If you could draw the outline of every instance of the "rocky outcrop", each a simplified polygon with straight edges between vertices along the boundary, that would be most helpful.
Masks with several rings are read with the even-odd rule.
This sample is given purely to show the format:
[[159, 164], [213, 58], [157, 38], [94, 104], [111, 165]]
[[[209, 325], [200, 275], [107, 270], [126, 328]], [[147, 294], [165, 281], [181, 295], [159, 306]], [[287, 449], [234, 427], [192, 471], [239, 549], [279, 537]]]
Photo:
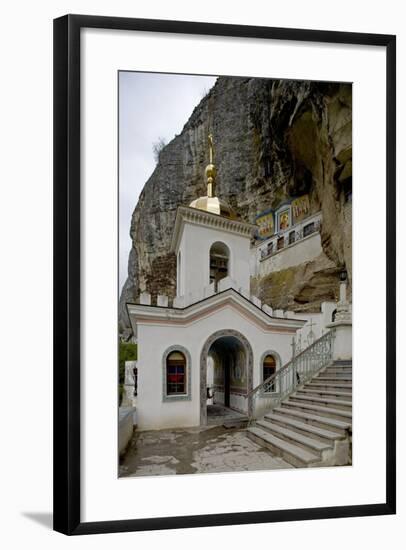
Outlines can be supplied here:
[[337, 291], [337, 272], [345, 266], [351, 279], [351, 204], [348, 200], [352, 184], [352, 93], [350, 84], [306, 82], [246, 78], [220, 77], [208, 94], [195, 109], [182, 131], [161, 151], [156, 168], [145, 185], [133, 214], [130, 231], [133, 245], [129, 256], [128, 277], [120, 297], [120, 324], [123, 329], [128, 323], [125, 312], [125, 302], [134, 302], [141, 291], [148, 290], [154, 296], [158, 293], [175, 294], [175, 258], [170, 252], [170, 241], [177, 208], [206, 193], [204, 169], [208, 162], [207, 135], [212, 131], [215, 147], [215, 161], [217, 169], [217, 195], [230, 203], [243, 221], [254, 222], [256, 215], [268, 208], [275, 208], [285, 199], [309, 192], [312, 213], [322, 209], [323, 219], [321, 231], [323, 254], [311, 263], [252, 282], [258, 295], [273, 306], [299, 310], [316, 308], [322, 299], [332, 299]]

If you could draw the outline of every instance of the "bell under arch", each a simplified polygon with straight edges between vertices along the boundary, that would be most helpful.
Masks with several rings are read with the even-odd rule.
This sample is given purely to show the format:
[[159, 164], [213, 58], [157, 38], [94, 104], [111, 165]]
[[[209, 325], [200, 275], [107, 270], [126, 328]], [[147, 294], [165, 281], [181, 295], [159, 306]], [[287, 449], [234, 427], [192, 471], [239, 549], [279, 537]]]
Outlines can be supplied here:
[[229, 248], [225, 243], [220, 241], [215, 241], [211, 246], [209, 252], [209, 282], [210, 284], [214, 283], [214, 287], [216, 292], [218, 291], [218, 284], [220, 280], [230, 275], [230, 252]]

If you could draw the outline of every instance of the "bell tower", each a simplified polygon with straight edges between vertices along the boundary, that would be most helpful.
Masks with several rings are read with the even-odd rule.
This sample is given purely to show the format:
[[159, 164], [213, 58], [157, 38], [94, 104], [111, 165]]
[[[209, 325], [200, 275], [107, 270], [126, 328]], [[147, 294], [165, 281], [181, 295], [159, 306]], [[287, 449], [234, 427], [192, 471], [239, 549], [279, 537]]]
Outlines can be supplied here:
[[207, 195], [191, 202], [189, 206], [180, 206], [177, 212], [171, 247], [177, 258], [177, 294], [176, 303], [181, 307], [201, 300], [213, 294], [231, 287], [240, 292], [248, 293], [250, 284], [250, 270], [249, 266], [251, 237], [256, 226], [238, 220], [235, 212], [229, 204], [216, 196], [213, 136], [209, 134], [208, 138], [209, 150], [209, 162], [205, 170], [207, 185]]

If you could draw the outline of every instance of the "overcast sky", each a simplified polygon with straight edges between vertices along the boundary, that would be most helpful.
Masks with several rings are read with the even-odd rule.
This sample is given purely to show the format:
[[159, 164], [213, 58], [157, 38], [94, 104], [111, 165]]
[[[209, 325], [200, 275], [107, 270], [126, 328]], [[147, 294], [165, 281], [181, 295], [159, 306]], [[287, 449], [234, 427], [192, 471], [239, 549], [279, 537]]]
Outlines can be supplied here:
[[152, 73], [120, 72], [119, 77], [119, 268], [120, 290], [126, 279], [128, 258], [131, 245], [129, 234], [132, 213], [137, 203], [141, 190], [155, 168], [155, 162], [153, 152], [153, 144], [161, 137], [167, 143], [180, 133], [196, 105], [214, 84], [217, 77], [195, 76]]

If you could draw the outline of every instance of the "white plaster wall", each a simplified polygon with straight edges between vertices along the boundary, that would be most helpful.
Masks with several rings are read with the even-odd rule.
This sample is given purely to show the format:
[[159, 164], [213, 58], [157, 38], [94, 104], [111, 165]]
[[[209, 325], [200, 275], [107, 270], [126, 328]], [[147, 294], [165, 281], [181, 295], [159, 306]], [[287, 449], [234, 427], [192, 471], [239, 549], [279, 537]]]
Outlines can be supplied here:
[[[295, 316], [301, 319], [307, 319], [307, 323], [302, 328], [297, 331], [296, 336], [296, 340], [301, 336], [302, 343], [307, 340], [310, 332], [312, 330], [314, 335], [314, 339], [318, 339], [322, 335], [323, 325], [322, 321], [323, 317], [321, 313], [308, 313], [298, 312]], [[312, 325], [309, 324], [312, 323]]]
[[[319, 338], [328, 330], [328, 326], [332, 321], [332, 314], [338, 305], [334, 302], [323, 302], [321, 305], [321, 312], [319, 313], [298, 312], [293, 316], [299, 319], [305, 319], [309, 322], [296, 332], [296, 342], [301, 335], [302, 349], [304, 349], [304, 344], [308, 339], [309, 334], [312, 329], [315, 339]], [[312, 327], [310, 324], [312, 322]]]
[[[276, 351], [281, 357], [282, 365], [291, 358], [291, 334], [268, 333], [262, 330], [258, 326], [230, 307], [226, 307], [203, 319], [194, 322], [186, 327], [155, 324], [148, 325], [140, 323], [138, 327], [138, 404], [137, 409], [138, 427], [143, 430], [176, 427], [198, 426], [200, 422], [200, 357], [202, 349], [206, 341], [214, 332], [226, 329], [236, 330], [244, 335], [250, 343], [253, 351], [253, 383], [254, 387], [261, 382], [261, 369], [260, 362], [262, 355], [265, 351]], [[177, 344], [184, 347], [189, 351], [191, 358], [191, 401], [184, 401], [162, 402], [163, 383], [162, 357], [166, 349]]]
[[[214, 380], [214, 363], [213, 358], [209, 356], [207, 359], [207, 386], [213, 388]], [[207, 403], [209, 404], [213, 404], [214, 400], [214, 398], [210, 398], [212, 399], [208, 399]]]
[[218, 404], [223, 404], [223, 406], [225, 401], [224, 398], [224, 392], [222, 391], [216, 390], [215, 397], [215, 403]]
[[333, 356], [334, 360], [352, 360], [352, 326], [351, 322], [342, 322], [334, 326], [335, 330], [334, 346], [333, 351]]
[[[177, 296], [183, 296], [185, 293], [184, 285], [185, 287], [185, 260], [186, 254], [185, 250], [186, 240], [185, 234], [183, 231], [183, 235], [179, 245], [179, 249], [177, 255]], [[180, 262], [178, 261], [180, 257]]]
[[236, 281], [238, 288], [249, 289], [250, 281], [250, 270], [249, 266], [250, 256], [250, 237], [229, 233], [224, 230], [196, 225], [186, 222], [184, 226], [179, 248], [182, 258], [181, 263], [180, 286], [177, 290], [177, 296], [192, 294], [198, 295], [209, 283], [209, 255], [210, 247], [217, 241], [225, 243], [230, 250], [229, 269], [229, 276]]
[[118, 439], [118, 447], [120, 456], [124, 452], [133, 434], [134, 426], [136, 423], [136, 412], [135, 408], [131, 407], [127, 408], [120, 407], [119, 414]]
[[[241, 412], [247, 412], [248, 406], [248, 402], [246, 398], [242, 395], [237, 394], [233, 393], [230, 393], [230, 408], [235, 409]], [[215, 394], [215, 404], [225, 404], [224, 396], [224, 392], [217, 390]]]
[[248, 408], [248, 402], [246, 398], [242, 395], [231, 393], [230, 396], [230, 406], [232, 409], [236, 409], [240, 411], [247, 412]]
[[262, 417], [272, 408], [273, 408], [278, 401], [278, 397], [277, 394], [265, 396], [259, 395], [255, 398], [254, 405], [254, 417], [258, 419]]
[[320, 234], [317, 232], [277, 252], [268, 258], [261, 261], [259, 260], [260, 256], [259, 247], [253, 248], [251, 254], [255, 257], [251, 261], [251, 267], [252, 275], [262, 277], [272, 272], [289, 268], [312, 260], [321, 254], [322, 250]]
[[333, 312], [337, 307], [337, 303], [335, 302], [323, 302], [321, 305], [321, 311], [322, 315], [321, 322], [324, 329], [332, 322], [332, 316]]

